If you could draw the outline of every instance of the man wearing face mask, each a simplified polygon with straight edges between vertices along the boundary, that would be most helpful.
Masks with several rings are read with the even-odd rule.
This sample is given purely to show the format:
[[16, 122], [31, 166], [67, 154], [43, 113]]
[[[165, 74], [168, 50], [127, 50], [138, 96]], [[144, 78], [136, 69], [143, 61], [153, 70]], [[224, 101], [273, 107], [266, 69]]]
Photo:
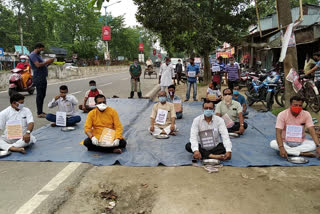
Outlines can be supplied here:
[[130, 66], [129, 70], [131, 77], [131, 88], [130, 97], [127, 97], [130, 99], [134, 97], [134, 92], [136, 91], [138, 93], [138, 97], [141, 98], [142, 98], [141, 86], [140, 79], [140, 78], [142, 71], [141, 67], [138, 63], [138, 59], [136, 58], [134, 58], [134, 63], [131, 65]]
[[227, 82], [228, 86], [232, 91], [234, 86], [234, 85], [239, 83], [240, 77], [240, 68], [238, 63], [236, 63], [234, 57], [230, 57], [229, 60], [230, 63], [225, 67], [225, 78]]
[[203, 103], [203, 108], [204, 114], [197, 117], [193, 120], [190, 135], [190, 143], [187, 143], [185, 147], [188, 152], [193, 153], [193, 158], [198, 160], [203, 159], [210, 159], [231, 160], [232, 144], [229, 137], [228, 131], [226, 127], [223, 119], [219, 117], [214, 115], [214, 104], [208, 100]]
[[[0, 112], [0, 130], [4, 130], [4, 134], [0, 138], [0, 150], [8, 151], [25, 153], [25, 147], [29, 146], [32, 143], [36, 143], [36, 138], [30, 133], [33, 131], [34, 123], [33, 117], [31, 112], [28, 108], [24, 107], [24, 96], [18, 93], [10, 97], [11, 106]], [[22, 131], [20, 139], [18, 136], [14, 137], [10, 136], [11, 135], [8, 131], [10, 125], [15, 125], [15, 127], [20, 127]]]
[[240, 89], [239, 85], [236, 84], [234, 87], [232, 100], [233, 99], [235, 101], [239, 102], [241, 104], [242, 108], [242, 115], [245, 116], [246, 116], [250, 113], [248, 112], [247, 111], [247, 105], [246, 100], [244, 96], [240, 94]]
[[160, 68], [159, 77], [159, 83], [161, 87], [161, 91], [165, 91], [168, 86], [172, 85], [174, 77], [175, 77], [174, 70], [173, 66], [171, 64], [171, 60], [168, 56], [165, 60], [165, 63], [162, 64]]
[[176, 114], [174, 106], [174, 104], [167, 102], [167, 96], [165, 91], [160, 91], [158, 95], [159, 102], [154, 105], [152, 111], [150, 118], [151, 116], [151, 122], [149, 130], [151, 134], [155, 136], [162, 135], [176, 135], [175, 131], [176, 129], [175, 122], [176, 118]]
[[[53, 98], [51, 102], [49, 102], [48, 107], [51, 108], [58, 106], [58, 111], [61, 112], [66, 112], [67, 117], [67, 121], [66, 125], [68, 126], [72, 126], [81, 121], [81, 117], [78, 115], [76, 115], [76, 111], [75, 109], [78, 103], [78, 101], [74, 95], [68, 94], [68, 88], [66, 85], [62, 85], [61, 87], [60, 85], [60, 94]], [[56, 115], [52, 114], [46, 114], [46, 119], [51, 122], [52, 122], [51, 126], [54, 127], [56, 126]]]
[[187, 79], [187, 87], [186, 98], [185, 102], [189, 101], [191, 89], [191, 86], [193, 86], [193, 97], [194, 101], [198, 101], [197, 98], [197, 78], [199, 77], [200, 71], [199, 67], [194, 63], [194, 58], [190, 58], [189, 60], [190, 64], [187, 67], [186, 73], [188, 78]]
[[96, 84], [97, 83], [93, 80], [92, 79], [89, 83], [89, 88], [91, 89], [86, 92], [84, 100], [83, 105], [79, 105], [79, 109], [83, 111], [84, 113], [88, 113], [89, 112], [96, 107], [95, 104], [94, 100], [97, 95], [99, 94], [103, 94], [103, 92], [99, 89], [97, 89]]
[[232, 93], [231, 89], [227, 88], [223, 90], [223, 100], [217, 104], [216, 111], [216, 115], [222, 117], [224, 120], [227, 127], [229, 133], [235, 133], [237, 136], [238, 134], [242, 135], [247, 127], [247, 123], [244, 122], [244, 117], [243, 117], [241, 104], [239, 102], [232, 100]]
[[[314, 157], [316, 156], [312, 151], [316, 150], [317, 155], [320, 155], [320, 146], [318, 138], [315, 131], [313, 122], [312, 117], [309, 112], [302, 110], [303, 102], [304, 102], [302, 98], [297, 96], [293, 96], [290, 100], [290, 108], [283, 111], [277, 116], [276, 129], [276, 140], [271, 141], [270, 144], [271, 148], [280, 151], [280, 156], [286, 158], [290, 155], [295, 156], [303, 156]], [[309, 140], [305, 138], [305, 128], [308, 128], [310, 134], [313, 140]]]
[[37, 93], [36, 98], [37, 110], [37, 114], [39, 118], [45, 118], [46, 114], [43, 111], [43, 103], [46, 95], [47, 85], [48, 68], [47, 68], [54, 60], [53, 58], [46, 61], [44, 61], [40, 55], [40, 53], [43, 53], [45, 47], [43, 44], [39, 43], [37, 44], [36, 44], [34, 49], [32, 53], [30, 54], [29, 59], [30, 57], [30, 62], [33, 72], [33, 83], [35, 84]]
[[[116, 153], [120, 154], [125, 147], [127, 143], [122, 135], [123, 128], [116, 110], [106, 105], [106, 99], [104, 95], [99, 94], [95, 98], [97, 108], [89, 112], [88, 116], [85, 123], [85, 134], [89, 137], [84, 140], [84, 146], [86, 146], [88, 150], [97, 151], [107, 152], [112, 153]], [[98, 142], [102, 133], [105, 128], [111, 129], [115, 131], [115, 140], [110, 144], [103, 144], [102, 142]]]
[[182, 101], [176, 94], [175, 96], [175, 87], [176, 86], [172, 85], [168, 87], [168, 94], [169, 94], [167, 98], [167, 102], [173, 103], [175, 106], [175, 103], [179, 104], [179, 107], [181, 104], [181, 111], [180, 108], [178, 112], [176, 109], [176, 118], [178, 119], [182, 119], [183, 114]]

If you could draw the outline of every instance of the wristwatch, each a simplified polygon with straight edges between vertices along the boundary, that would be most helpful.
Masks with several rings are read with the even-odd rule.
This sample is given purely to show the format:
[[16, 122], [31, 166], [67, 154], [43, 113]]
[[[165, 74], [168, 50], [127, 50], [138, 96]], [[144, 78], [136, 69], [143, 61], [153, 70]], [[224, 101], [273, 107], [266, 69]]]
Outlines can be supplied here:
[[29, 130], [27, 130], [26, 133], [29, 134], [32, 132]]
[[319, 144], [317, 145], [316, 146], [316, 147], [320, 147], [320, 144]]

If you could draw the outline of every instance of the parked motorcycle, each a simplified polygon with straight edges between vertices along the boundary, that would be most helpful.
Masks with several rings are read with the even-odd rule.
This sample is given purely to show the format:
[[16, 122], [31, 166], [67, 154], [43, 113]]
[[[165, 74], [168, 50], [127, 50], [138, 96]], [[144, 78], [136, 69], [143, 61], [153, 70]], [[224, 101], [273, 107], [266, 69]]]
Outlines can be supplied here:
[[30, 95], [34, 93], [35, 89], [35, 87], [33, 83], [32, 78], [29, 78], [26, 83], [26, 87], [24, 87], [22, 76], [23, 72], [27, 72], [20, 68], [16, 68], [11, 70], [12, 75], [9, 78], [9, 88], [8, 92], [9, 96], [11, 96], [16, 93], [21, 92], [28, 92]]

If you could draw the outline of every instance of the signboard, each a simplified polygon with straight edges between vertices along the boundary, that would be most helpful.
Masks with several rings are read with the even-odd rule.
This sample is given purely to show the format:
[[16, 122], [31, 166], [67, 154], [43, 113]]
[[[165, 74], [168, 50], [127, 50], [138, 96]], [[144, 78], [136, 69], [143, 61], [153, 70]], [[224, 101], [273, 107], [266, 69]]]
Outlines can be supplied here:
[[109, 52], [105, 52], [104, 55], [105, 60], [110, 60], [110, 53]]
[[121, 61], [122, 61], [126, 58], [123, 56], [118, 56], [118, 60]]
[[144, 51], [144, 47], [143, 43], [139, 43], [139, 51]]
[[0, 56], [3, 56], [3, 48], [0, 48]]
[[102, 26], [102, 40], [105, 41], [110, 41], [111, 39], [111, 30], [110, 26]]
[[[17, 54], [18, 55], [22, 54], [22, 49], [20, 45], [15, 45], [14, 48], [15, 46], [15, 51]], [[24, 46], [23, 47], [23, 51], [24, 55], [29, 55], [30, 53], [28, 49]]]
[[155, 57], [156, 53], [156, 49], [153, 50], [153, 54]]
[[145, 63], [144, 62], [144, 54], [139, 54], [139, 62]]

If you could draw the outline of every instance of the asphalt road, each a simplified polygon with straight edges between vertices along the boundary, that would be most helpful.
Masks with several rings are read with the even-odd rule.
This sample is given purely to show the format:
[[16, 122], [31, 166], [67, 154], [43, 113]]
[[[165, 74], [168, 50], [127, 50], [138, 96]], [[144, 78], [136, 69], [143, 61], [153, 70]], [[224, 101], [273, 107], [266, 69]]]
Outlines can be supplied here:
[[[53, 197], [51, 197], [52, 193], [58, 189], [65, 182], [69, 180], [70, 184], [70, 189], [80, 179], [79, 175], [91, 166], [87, 164], [64, 163], [28, 162], [12, 162], [2, 161], [0, 164], [0, 214], [22, 213], [24, 214], [33, 213], [35, 209], [42, 206], [46, 212], [41, 211], [40, 213], [44, 213], [48, 212], [54, 203], [60, 203]], [[69, 93], [75, 95], [81, 104], [85, 93], [89, 89], [89, 80], [96, 80], [98, 88], [102, 90], [107, 97], [111, 97], [115, 94], [121, 98], [128, 98], [130, 91], [130, 85], [129, 72], [126, 70], [116, 73], [106, 73], [96, 76], [89, 76], [62, 82], [48, 82], [47, 97], [46, 95], [44, 110], [47, 113], [55, 113], [56, 109], [48, 109], [47, 104], [52, 98], [59, 94], [59, 86], [63, 84], [67, 85], [69, 89]], [[39, 128], [49, 123], [44, 119], [40, 119], [36, 117], [35, 95], [31, 95], [25, 97], [25, 103], [26, 107], [30, 108], [33, 113], [35, 121], [35, 129]], [[153, 88], [157, 82], [155, 79], [142, 79], [141, 80], [142, 93], [145, 94]], [[0, 94], [0, 111], [9, 106], [9, 97], [7, 91], [2, 91]], [[69, 177], [73, 176], [74, 180]], [[135, 97], [137, 96], [135, 92]]]

